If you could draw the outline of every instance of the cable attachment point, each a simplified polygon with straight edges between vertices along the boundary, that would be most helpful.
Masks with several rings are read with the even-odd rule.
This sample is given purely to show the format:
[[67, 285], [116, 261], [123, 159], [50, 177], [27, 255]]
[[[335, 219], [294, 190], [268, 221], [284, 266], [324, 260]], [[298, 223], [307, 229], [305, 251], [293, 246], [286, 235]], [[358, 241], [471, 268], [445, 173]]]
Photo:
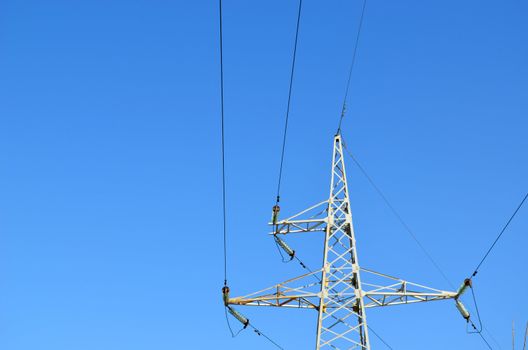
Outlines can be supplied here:
[[229, 301], [229, 294], [230, 290], [228, 286], [226, 285], [225, 284], [222, 288], [222, 295], [224, 303], [225, 306], [228, 307]]
[[470, 323], [470, 314], [466, 307], [465, 307], [459, 299], [467, 290], [468, 288], [472, 288], [472, 281], [470, 278], [466, 278], [461, 285], [457, 291], [457, 296], [456, 294], [455, 299], [456, 307], [462, 316], [466, 321], [468, 323]]
[[245, 317], [240, 313], [234, 309], [228, 306], [227, 307], [229, 313], [241, 323], [244, 325], [243, 329], [245, 329], [248, 327], [249, 323], [249, 319]]
[[462, 284], [457, 291], [457, 294], [455, 298], [457, 299], [464, 294], [467, 290], [467, 289], [472, 287], [472, 281], [470, 278], [466, 278]]
[[294, 259], [295, 255], [295, 250], [291, 249], [283, 240], [275, 235], [274, 236], [275, 242], [279, 245], [290, 258], [290, 261]]
[[272, 224], [275, 225], [276, 225], [279, 217], [280, 210], [280, 206], [277, 204], [273, 206], [272, 211]]

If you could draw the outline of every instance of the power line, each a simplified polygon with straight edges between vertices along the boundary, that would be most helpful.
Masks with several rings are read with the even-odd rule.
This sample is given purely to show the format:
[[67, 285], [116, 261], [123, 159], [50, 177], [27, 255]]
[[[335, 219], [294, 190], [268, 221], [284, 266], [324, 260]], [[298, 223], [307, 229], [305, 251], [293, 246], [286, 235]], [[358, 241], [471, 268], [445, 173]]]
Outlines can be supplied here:
[[494, 350], [493, 349], [482, 333], [482, 324], [480, 324], [480, 331], [477, 327], [472, 320], [468, 318], [468, 321], [471, 326], [475, 331], [476, 332], [471, 332], [467, 331], [468, 334], [478, 334], [482, 340], [487, 346], [490, 350]]
[[[398, 220], [428, 258], [445, 280], [453, 289], [455, 288], [453, 284], [449, 279], [429, 252], [425, 248], [395, 208], [390, 202], [356, 158], [347, 147], [343, 138], [343, 146], [346, 152], [357, 166], [361, 173], [365, 176], [368, 181], [385, 203]], [[477, 331], [473, 333], [478, 333], [489, 349], [493, 349], [491, 346], [482, 334], [482, 322], [474, 293], [472, 287], [473, 297], [480, 326], [478, 330], [472, 321], [471, 323], [472, 327]]]
[[[402, 225], [415, 241], [431, 262], [453, 289], [454, 286], [439, 266], [403, 219], [381, 190], [375, 183], [357, 159], [347, 147], [343, 140], [343, 145], [347, 154], [351, 157], [355, 164], [367, 179], [371, 185], [380, 196]], [[497, 237], [480, 262], [470, 278], [472, 278], [477, 274], [479, 269], [492, 250], [528, 198], [528, 193], [527, 193], [515, 210]], [[482, 333], [483, 326], [478, 307], [473, 293], [478, 320], [481, 327], [477, 328], [472, 322], [471, 324], [473, 328], [486, 344], [489, 349], [493, 349], [489, 343], [485, 338]], [[490, 336], [493, 338], [490, 332]]]
[[473, 327], [475, 331], [469, 333], [481, 333], [483, 329], [483, 325], [476, 297], [473, 284], [471, 284], [470, 287], [472, 294], [473, 301], [477, 316], [477, 319], [479, 324], [479, 328], [476, 328], [474, 324], [472, 322]]
[[491, 349], [491, 346], [486, 340], [483, 336], [482, 332], [485, 330], [496, 345], [500, 348], [501, 348], [500, 344], [498, 343], [491, 332], [484, 326], [480, 313], [475, 293], [473, 283], [470, 283], [470, 287], [471, 291], [478, 322], [478, 328], [475, 324], [471, 319], [467, 319], [473, 329], [473, 331], [467, 331], [468, 334], [479, 334], [481, 338], [485, 341], [489, 348]]
[[493, 349], [489, 343], [483, 335], [482, 332], [480, 332], [478, 333], [481, 338], [483, 341], [487, 346], [490, 350], [494, 350]]
[[393, 348], [378, 334], [374, 331], [370, 325], [368, 327], [371, 332], [385, 345], [390, 349], [393, 350]]
[[[225, 164], [225, 142], [224, 91], [223, 49], [223, 33], [222, 10], [222, 0], [219, 0], [219, 37], [220, 59], [220, 89], [221, 111], [221, 152], [222, 166], [221, 170], [222, 174], [222, 196], [223, 218], [223, 233], [224, 277], [224, 288], [227, 288], [227, 226], [226, 203], [226, 187]], [[247, 325], [252, 328], [257, 335], [262, 336], [279, 349], [284, 350], [280, 345], [271, 338], [256, 328], [251, 323]], [[229, 308], [225, 307], [225, 315], [227, 324], [232, 337], [236, 337], [244, 328], [235, 333], [232, 330], [227, 313]], [[290, 97], [291, 95], [291, 88], [293, 77], [293, 68], [295, 61], [295, 52], [294, 54], [294, 60], [292, 68], [292, 77], [290, 83]], [[289, 110], [290, 98], [289, 96], [288, 103], [288, 112]], [[286, 138], [286, 128], [285, 130], [284, 143]], [[281, 164], [281, 174], [283, 157], [282, 155]], [[298, 18], [297, 31], [298, 33], [299, 22]], [[287, 112], [286, 123], [287, 128], [287, 122], [288, 114]], [[300, 4], [299, 6], [299, 18], [300, 16]], [[297, 35], [296, 39], [295, 48], [297, 44]], [[284, 154], [284, 144], [283, 146], [283, 156]], [[280, 177], [279, 179], [279, 189], [280, 187]]]
[[262, 336], [276, 347], [279, 349], [284, 350], [286, 350], [278, 344], [278, 343], [251, 324], [247, 325], [252, 328], [257, 335]]
[[281, 154], [279, 171], [278, 180], [276, 201], [276, 205], [280, 202], [280, 193], [283, 168], [287, 135], [289, 117], [292, 91], [294, 75], [296, 59], [297, 47], [299, 31], [301, 16], [302, 4], [302, 0], [299, 0], [297, 19], [295, 39], [293, 54], [289, 86], [287, 106], [286, 112], [284, 129], [283, 136], [283, 140]]
[[224, 117], [224, 84], [223, 61], [223, 34], [222, 11], [222, 0], [219, 0], [219, 37], [220, 59], [220, 83], [221, 105], [221, 148], [222, 170], [222, 194], [223, 216], [223, 236], [224, 270], [224, 286], [227, 286], [227, 231], [226, 208], [226, 190], [225, 167], [225, 140]]
[[495, 344], [499, 349], [503, 349], [502, 348], [500, 344], [495, 338], [491, 332], [483, 325], [484, 332], [485, 331], [486, 331], [488, 335]]
[[348, 154], [360, 171], [363, 174], [374, 189], [382, 199], [393, 214], [408, 233], [417, 244], [433, 265], [441, 275], [448, 284], [454, 289], [456, 288], [446, 275], [432, 256], [427, 250], [414, 233], [409, 226], [395, 208], [389, 201], [381, 190], [352, 153], [347, 147], [345, 142], [343, 138], [343, 146], [347, 154]]
[[355, 64], [357, 53], [358, 46], [362, 28], [364, 16], [367, 0], [364, 0], [356, 37], [352, 58], [349, 71], [347, 83], [344, 97], [343, 101], [341, 114], [337, 131], [339, 134], [341, 127], [342, 121], [345, 115], [346, 111], [346, 103], [349, 91], [351, 80], [352, 75]]
[[[495, 246], [512, 221], [519, 211], [525, 202], [528, 197], [528, 193], [526, 193], [522, 200], [508, 220], [484, 256], [479, 263], [470, 277], [470, 279], [476, 276], [480, 268]], [[480, 335], [480, 336], [487, 345], [491, 350], [491, 347], [484, 337], [482, 333], [483, 325], [479, 311], [478, 305], [476, 299], [473, 289], [471, 287], [475, 307], [480, 328], [476, 327], [472, 321], [471, 324], [475, 332], [471, 333], [476, 333]], [[494, 338], [488, 330], [487, 330], [493, 340], [496, 342]]]
[[511, 216], [505, 225], [502, 229], [497, 237], [480, 262], [475, 269], [470, 278], [472, 278], [477, 275], [479, 269], [488, 256], [495, 246], [512, 221], [523, 205], [528, 197], [528, 193], [526, 193], [526, 194]]

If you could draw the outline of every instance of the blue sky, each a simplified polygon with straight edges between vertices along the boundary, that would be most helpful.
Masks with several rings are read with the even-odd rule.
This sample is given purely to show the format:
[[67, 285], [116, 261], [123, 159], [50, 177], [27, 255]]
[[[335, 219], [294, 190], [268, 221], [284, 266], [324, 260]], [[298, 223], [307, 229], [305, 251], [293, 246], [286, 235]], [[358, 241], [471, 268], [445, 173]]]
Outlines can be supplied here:
[[[0, 5], [0, 348], [12, 350], [273, 349], [267, 341], [247, 331], [232, 340], [226, 328], [220, 292], [222, 282], [219, 79], [217, 3], [213, 1], [6, 1]], [[343, 132], [349, 146], [456, 286], [472, 271], [527, 189], [528, 109], [528, 5], [521, 1], [457, 1], [427, 2], [410, 0], [394, 3], [368, 2]], [[274, 201], [296, 13], [297, 1], [226, 1], [224, 5], [227, 187], [228, 192], [229, 282], [234, 295], [254, 291], [303, 273], [296, 264], [282, 265], [265, 227]], [[332, 137], [336, 127], [361, 3], [357, 1], [307, 1], [304, 5], [283, 182], [282, 214], [293, 213], [328, 197]], [[442, 289], [450, 288], [349, 160], [348, 174], [360, 264], [369, 268]], [[512, 319], [518, 324], [517, 335], [527, 320], [526, 282], [528, 211], [524, 207], [474, 281], [484, 323], [504, 350], [509, 346]], [[451, 301], [371, 310], [368, 322], [395, 349], [484, 349], [479, 337], [465, 334], [465, 324]], [[260, 328], [287, 349], [313, 348], [316, 315], [307, 310], [241, 309]], [[322, 237], [306, 236], [290, 241], [301, 257], [317, 267]], [[386, 348], [374, 338], [374, 349]]]

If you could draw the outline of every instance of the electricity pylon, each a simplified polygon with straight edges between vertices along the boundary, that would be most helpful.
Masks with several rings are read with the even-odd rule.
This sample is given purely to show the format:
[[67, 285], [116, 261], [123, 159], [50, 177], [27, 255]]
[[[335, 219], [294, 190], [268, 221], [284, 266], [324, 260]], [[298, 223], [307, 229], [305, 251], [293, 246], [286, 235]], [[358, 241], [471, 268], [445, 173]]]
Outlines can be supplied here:
[[241, 297], [229, 297], [229, 289], [224, 289], [224, 302], [238, 319], [247, 326], [249, 321], [232, 309], [230, 305], [260, 306], [315, 309], [318, 313], [316, 343], [316, 350], [325, 349], [353, 349], [370, 350], [369, 333], [366, 310], [368, 308], [450, 299], [455, 299], [457, 307], [467, 321], [470, 315], [457, 298], [468, 288], [469, 282], [463, 284], [457, 292], [451, 292], [434, 289], [360, 267], [358, 259], [346, 175], [341, 135], [337, 134], [334, 139], [330, 195], [328, 199], [284, 220], [278, 220], [278, 208], [274, 208], [274, 216], [270, 224], [274, 229], [272, 233], [278, 244], [293, 258], [295, 253], [278, 237], [293, 234], [325, 232], [323, 263], [320, 269], [286, 281], [260, 291]]

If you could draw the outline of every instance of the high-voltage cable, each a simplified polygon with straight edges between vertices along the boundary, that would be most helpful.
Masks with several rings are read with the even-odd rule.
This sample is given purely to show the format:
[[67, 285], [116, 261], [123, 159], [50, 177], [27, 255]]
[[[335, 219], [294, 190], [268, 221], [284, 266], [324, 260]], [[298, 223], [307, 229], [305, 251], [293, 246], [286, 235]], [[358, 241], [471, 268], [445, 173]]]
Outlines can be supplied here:
[[357, 52], [362, 29], [365, 11], [367, 0], [363, 0], [363, 4], [359, 23], [357, 32], [351, 61], [349, 71], [347, 83], [344, 98], [343, 100], [341, 113], [338, 126], [337, 133], [340, 133], [342, 121], [346, 113], [346, 104], [348, 96], [352, 75], [356, 60]]
[[227, 286], [227, 230], [226, 207], [226, 188], [225, 165], [225, 139], [224, 116], [224, 85], [223, 62], [223, 40], [222, 5], [222, 0], [219, 0], [219, 27], [220, 71], [220, 88], [221, 110], [221, 159], [222, 163], [221, 167], [222, 177], [222, 195], [223, 217], [223, 244], [224, 266], [224, 286]]
[[523, 205], [528, 198], [528, 191], [520, 203], [516, 208], [515, 210], [498, 235], [493, 243], [488, 250], [475, 269], [470, 278], [472, 278], [476, 276], [481, 266], [484, 262], [495, 246], [506, 230]]
[[[417, 238], [415, 234], [410, 229], [408, 225], [404, 222], [402, 218], [380, 189], [355, 157], [347, 147], [343, 141], [343, 145], [346, 152], [352, 159], [358, 168], [381, 197], [406, 230], [413, 238], [438, 271], [439, 271], [446, 281], [452, 286], [453, 285], [436, 262]], [[499, 233], [495, 240], [477, 266], [472, 274], [468, 279], [469, 280], [476, 276], [480, 268], [493, 249], [522, 207], [528, 198], [528, 192], [523, 198]], [[478, 326], [472, 321], [468, 319], [468, 322], [474, 330], [468, 333], [478, 333], [488, 348], [492, 349], [492, 347], [482, 334], [483, 324], [480, 314], [475, 294], [472, 286], [471, 285], [472, 296], [474, 303], [477, 318]]]
[[[224, 297], [229, 295], [227, 264], [227, 226], [226, 193], [225, 158], [225, 142], [224, 91], [223, 47], [223, 38], [222, 5], [222, 0], [219, 0], [219, 27], [220, 71], [220, 89], [221, 111], [221, 162], [222, 184], [222, 201], [223, 223], [223, 252], [224, 274], [224, 284], [222, 290]], [[237, 336], [241, 331], [249, 327], [253, 329], [256, 334], [263, 337], [279, 349], [284, 350], [277, 342], [249, 323], [249, 319], [246, 318], [241, 314], [226, 303], [225, 310], [226, 321], [229, 329], [233, 337]], [[233, 331], [228, 318], [228, 313], [243, 324], [243, 328], [236, 333]], [[281, 161], [281, 173], [282, 171], [282, 159]], [[299, 17], [300, 15], [300, 6], [299, 8]], [[291, 94], [291, 85], [290, 87], [290, 96]], [[293, 74], [293, 66], [292, 68], [292, 76]], [[288, 102], [288, 110], [289, 108], [289, 100]], [[283, 147], [283, 154], [284, 152], [284, 145]], [[298, 30], [298, 24], [297, 25], [297, 32]]]
[[362, 173], [373, 188], [378, 194], [393, 214], [398, 220], [402, 226], [409, 234], [419, 247], [426, 256], [444, 279], [452, 288], [456, 288], [433, 257], [432, 256], [420, 241], [411, 229], [409, 225], [404, 221], [402, 217], [384, 194], [382, 190], [377, 185], [372, 178], [366, 171], [362, 165], [348, 148], [346, 144], [345, 140], [343, 140], [343, 147], [345, 151], [353, 161], [360, 171]]
[[[499, 233], [498, 235], [479, 263], [471, 275], [467, 280], [472, 280], [478, 273], [480, 268], [493, 249], [508, 227], [512, 221], [524, 204], [528, 197], [528, 193], [523, 197], [523, 198]], [[491, 350], [492, 348], [488, 342], [487, 342], [482, 333], [483, 327], [481, 318], [473, 288], [471, 288], [479, 326], [478, 328], [472, 321], [471, 325], [474, 331], [470, 332], [479, 334], [482, 339]]]
[[284, 128], [279, 170], [277, 189], [276, 200], [275, 206], [277, 207], [280, 200], [280, 194], [282, 177], [286, 143], [290, 110], [291, 100], [293, 85], [295, 68], [297, 49], [298, 40], [299, 32], [302, 10], [302, 0], [299, 0], [297, 16], [296, 32], [295, 36], [294, 47], [292, 58], [292, 62], [290, 76], [287, 105], [286, 111]]

